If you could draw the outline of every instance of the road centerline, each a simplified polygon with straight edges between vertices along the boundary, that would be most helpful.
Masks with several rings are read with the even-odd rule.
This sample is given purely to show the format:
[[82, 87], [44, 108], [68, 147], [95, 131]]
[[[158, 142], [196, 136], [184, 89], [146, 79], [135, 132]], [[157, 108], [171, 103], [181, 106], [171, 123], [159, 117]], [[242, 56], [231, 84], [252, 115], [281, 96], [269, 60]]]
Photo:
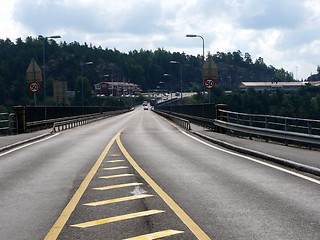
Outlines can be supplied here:
[[191, 231], [198, 239], [206, 240], [210, 240], [209, 236], [202, 230], [172, 198], [155, 182], [154, 181], [136, 162], [127, 151], [122, 143], [120, 138], [121, 132], [121, 130], [116, 136], [116, 141], [121, 151], [126, 158], [130, 163], [132, 166], [140, 175], [153, 189], [164, 201], [173, 211], [181, 220]]
[[91, 181], [98, 170], [100, 166], [110, 149], [112, 145], [115, 141], [117, 135], [112, 138], [103, 151], [90, 171], [82, 182], [80, 186], [60, 215], [54, 224], [45, 237], [44, 240], [48, 240], [57, 239], [57, 238], [77, 205], [88, 186]]

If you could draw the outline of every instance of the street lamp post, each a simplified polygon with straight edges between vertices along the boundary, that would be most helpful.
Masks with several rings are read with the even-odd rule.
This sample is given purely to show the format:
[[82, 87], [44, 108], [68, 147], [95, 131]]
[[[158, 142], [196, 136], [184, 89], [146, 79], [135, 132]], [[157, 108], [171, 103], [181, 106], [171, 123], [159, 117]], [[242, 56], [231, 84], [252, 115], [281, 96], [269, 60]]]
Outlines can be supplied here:
[[46, 98], [46, 74], [45, 57], [45, 44], [48, 38], [49, 39], [54, 39], [61, 38], [61, 36], [59, 35], [55, 35], [44, 37], [41, 35], [39, 35], [38, 38], [41, 39], [42, 39], [43, 55], [43, 86], [44, 92], [43, 99], [43, 103], [45, 107], [45, 120], [47, 119]]
[[84, 113], [84, 94], [83, 90], [84, 92], [83, 81], [84, 69], [84, 65], [91, 65], [94, 63], [92, 62], [87, 62], [83, 63], [82, 61], [81, 66], [81, 97], [82, 105], [83, 115]]
[[40, 36], [38, 37], [43, 39], [42, 44], [43, 42], [43, 79], [44, 95], [44, 104], [45, 106], [46, 96], [46, 74], [45, 57], [45, 44], [48, 38], [49, 39], [54, 39], [61, 38], [61, 36], [57, 35], [50, 36], [44, 37], [42, 35], [38, 35]]
[[165, 73], [163, 76], [166, 77], [170, 77], [171, 82], [170, 85], [170, 101], [172, 98], [172, 79], [170, 75], [170, 74]]
[[[202, 50], [203, 48], [202, 55], [202, 66], [204, 63], [205, 58], [204, 51], [204, 39], [201, 35], [191, 34], [187, 34], [186, 37], [190, 37], [195, 38], [193, 37], [198, 37], [202, 39]], [[205, 91], [205, 87], [203, 83], [203, 102], [205, 98], [204, 97]]]
[[179, 64], [180, 66], [180, 97], [182, 100], [182, 64], [180, 62], [176, 61], [170, 61], [171, 64]]
[[203, 59], [203, 64], [204, 62], [204, 57], [205, 59], [204, 52], [204, 38], [200, 35], [191, 34], [187, 34], [186, 37], [200, 37], [202, 39], [203, 45], [202, 43], [203, 53], [202, 55]]

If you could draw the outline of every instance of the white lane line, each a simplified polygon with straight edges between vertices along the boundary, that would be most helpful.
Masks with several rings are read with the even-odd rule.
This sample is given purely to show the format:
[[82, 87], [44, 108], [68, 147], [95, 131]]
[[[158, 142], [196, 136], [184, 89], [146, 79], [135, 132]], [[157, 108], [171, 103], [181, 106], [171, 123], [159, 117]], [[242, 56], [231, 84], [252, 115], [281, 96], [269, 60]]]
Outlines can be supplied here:
[[57, 133], [52, 135], [39, 140], [37, 140], [33, 142], [27, 143], [9, 150], [5, 152], [0, 154], [0, 157], [10, 153], [21, 149], [37, 143], [47, 140], [59, 135], [61, 133]]
[[205, 145], [214, 149], [233, 155], [239, 157], [258, 163], [278, 170], [295, 176], [306, 180], [320, 185], [320, 181], [310, 177], [303, 175], [287, 169], [274, 165], [264, 162], [242, 154], [233, 152], [229, 150], [218, 147], [210, 144], [191, 135], [179, 129], [183, 134]]

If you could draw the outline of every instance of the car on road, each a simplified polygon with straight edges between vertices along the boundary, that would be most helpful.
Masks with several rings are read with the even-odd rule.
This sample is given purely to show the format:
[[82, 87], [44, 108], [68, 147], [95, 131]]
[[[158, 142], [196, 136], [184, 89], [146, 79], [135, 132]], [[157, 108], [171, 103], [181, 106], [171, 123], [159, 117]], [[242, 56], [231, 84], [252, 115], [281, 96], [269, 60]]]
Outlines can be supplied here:
[[148, 106], [144, 106], [144, 110], [148, 110]]

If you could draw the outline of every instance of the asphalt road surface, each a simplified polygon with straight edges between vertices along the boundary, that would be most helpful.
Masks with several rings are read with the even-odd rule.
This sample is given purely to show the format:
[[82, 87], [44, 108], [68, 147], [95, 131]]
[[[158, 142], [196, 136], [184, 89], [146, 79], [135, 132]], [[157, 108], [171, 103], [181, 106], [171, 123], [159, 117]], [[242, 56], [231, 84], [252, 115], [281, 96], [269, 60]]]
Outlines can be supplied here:
[[185, 132], [151, 111], [138, 107], [135, 111], [58, 133], [42, 140], [0, 154], [0, 239], [112, 239], [269, 239], [320, 239], [320, 182], [252, 157], [245, 156], [208, 143]]

